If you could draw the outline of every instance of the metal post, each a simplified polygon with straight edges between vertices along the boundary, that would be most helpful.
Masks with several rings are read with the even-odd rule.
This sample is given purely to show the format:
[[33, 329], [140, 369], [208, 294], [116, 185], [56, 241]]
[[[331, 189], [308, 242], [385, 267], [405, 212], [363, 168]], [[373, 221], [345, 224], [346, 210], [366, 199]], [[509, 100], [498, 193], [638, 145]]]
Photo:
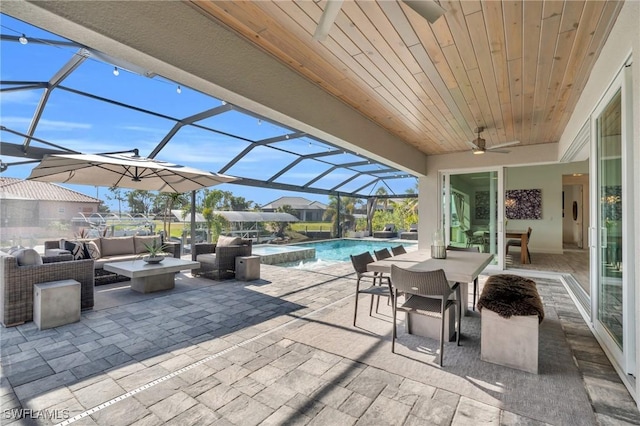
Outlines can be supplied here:
[[340, 213], [341, 205], [340, 195], [338, 193], [337, 198], [337, 238], [342, 238], [342, 234], [341, 223], [340, 219], [341, 217]]
[[191, 193], [191, 225], [190, 223], [191, 231], [191, 245], [190, 243], [192, 261], [196, 260], [195, 244], [196, 222], [196, 192], [194, 189]]

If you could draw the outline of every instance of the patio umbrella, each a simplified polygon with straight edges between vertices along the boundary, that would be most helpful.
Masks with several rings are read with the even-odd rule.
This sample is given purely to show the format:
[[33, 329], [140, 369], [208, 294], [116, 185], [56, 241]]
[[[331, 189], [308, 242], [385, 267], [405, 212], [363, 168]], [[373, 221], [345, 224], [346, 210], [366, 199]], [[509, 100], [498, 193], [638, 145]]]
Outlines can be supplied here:
[[120, 153], [98, 154], [58, 154], [46, 155], [37, 167], [33, 169], [28, 179], [40, 181], [90, 185], [95, 186], [116, 187], [177, 193], [183, 193], [237, 180], [235, 177], [209, 172], [189, 167], [139, 156], [136, 149], [132, 153], [126, 154]]

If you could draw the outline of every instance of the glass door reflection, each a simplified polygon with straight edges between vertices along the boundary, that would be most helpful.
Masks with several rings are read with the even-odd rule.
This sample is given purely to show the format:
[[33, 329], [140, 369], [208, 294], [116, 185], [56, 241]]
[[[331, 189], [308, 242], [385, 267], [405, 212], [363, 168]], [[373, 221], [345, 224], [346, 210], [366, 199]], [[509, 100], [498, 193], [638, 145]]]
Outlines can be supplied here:
[[485, 171], [487, 172], [463, 173], [457, 174], [451, 173], [448, 180], [449, 184], [445, 192], [446, 201], [445, 206], [445, 212], [448, 216], [448, 240], [449, 244], [460, 247], [477, 247], [480, 252], [494, 254], [493, 266], [499, 264], [498, 250], [500, 246], [499, 241], [498, 223], [501, 212], [498, 207], [499, 193], [497, 171]]

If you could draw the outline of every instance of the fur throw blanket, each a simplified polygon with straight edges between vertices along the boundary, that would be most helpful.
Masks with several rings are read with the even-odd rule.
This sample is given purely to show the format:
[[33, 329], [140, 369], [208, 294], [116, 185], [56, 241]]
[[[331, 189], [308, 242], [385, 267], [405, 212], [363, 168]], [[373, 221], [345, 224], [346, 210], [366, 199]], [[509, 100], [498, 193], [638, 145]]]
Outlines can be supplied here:
[[534, 281], [516, 275], [504, 274], [490, 276], [487, 280], [477, 304], [479, 311], [486, 308], [505, 318], [509, 318], [513, 315], [518, 315], [522, 316], [531, 315], [538, 315], [540, 324], [544, 317], [544, 309]]

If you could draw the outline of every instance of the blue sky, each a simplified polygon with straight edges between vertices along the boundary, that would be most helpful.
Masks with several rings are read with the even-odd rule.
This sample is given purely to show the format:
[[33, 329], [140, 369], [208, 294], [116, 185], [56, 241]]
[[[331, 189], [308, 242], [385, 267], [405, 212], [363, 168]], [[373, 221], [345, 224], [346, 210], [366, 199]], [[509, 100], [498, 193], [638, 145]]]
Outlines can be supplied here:
[[[179, 119], [222, 105], [222, 101], [192, 90], [178, 83], [158, 77], [150, 78], [119, 68], [119, 75], [114, 75], [114, 65], [92, 58], [83, 62], [61, 85], [155, 112], [156, 116], [91, 99], [60, 88], [52, 91], [34, 136], [83, 153], [100, 153], [138, 148], [143, 156], [148, 155], [176, 123], [167, 117]], [[235, 111], [231, 111], [197, 122], [202, 126], [241, 137], [236, 138], [195, 127], [183, 127], [155, 158], [205, 170], [217, 172], [253, 141], [287, 134], [293, 130]], [[4, 15], [0, 15], [2, 35], [19, 36], [24, 33], [31, 41], [25, 45], [3, 40], [0, 55], [1, 81], [46, 82], [66, 63], [78, 53], [78, 48], [37, 43], [37, 40], [64, 40], [59, 37]], [[298, 157], [281, 151], [288, 150], [301, 155], [326, 151], [333, 148], [311, 138], [290, 139], [274, 145], [277, 149], [258, 147], [225, 173], [232, 175], [262, 180], [266, 180]], [[2, 125], [18, 132], [26, 133], [44, 89], [23, 90], [0, 93], [0, 114]], [[294, 193], [277, 190], [226, 184], [217, 187], [261, 204], [265, 204], [282, 196], [299, 195], [312, 200], [327, 202], [327, 196], [307, 193]], [[330, 167], [317, 161], [305, 160], [275, 181], [298, 185], [306, 183]], [[332, 188], [355, 174], [337, 170], [313, 185], [324, 188]], [[3, 176], [26, 178], [35, 165], [10, 166]], [[415, 179], [394, 179], [393, 190], [400, 193], [415, 186]], [[371, 177], [358, 177], [341, 189], [346, 191], [355, 190], [370, 181]], [[356, 155], [345, 153], [329, 157], [335, 163], [347, 163], [360, 160]], [[23, 138], [4, 131], [0, 135], [3, 142], [22, 144]], [[97, 194], [94, 186], [63, 185], [92, 196]], [[1, 160], [8, 163], [24, 160], [0, 156]], [[370, 170], [380, 165], [364, 165], [358, 171]], [[99, 188], [99, 196], [104, 199], [107, 189]], [[373, 193], [378, 188], [373, 186], [362, 192]], [[33, 146], [43, 146], [33, 141]]]

